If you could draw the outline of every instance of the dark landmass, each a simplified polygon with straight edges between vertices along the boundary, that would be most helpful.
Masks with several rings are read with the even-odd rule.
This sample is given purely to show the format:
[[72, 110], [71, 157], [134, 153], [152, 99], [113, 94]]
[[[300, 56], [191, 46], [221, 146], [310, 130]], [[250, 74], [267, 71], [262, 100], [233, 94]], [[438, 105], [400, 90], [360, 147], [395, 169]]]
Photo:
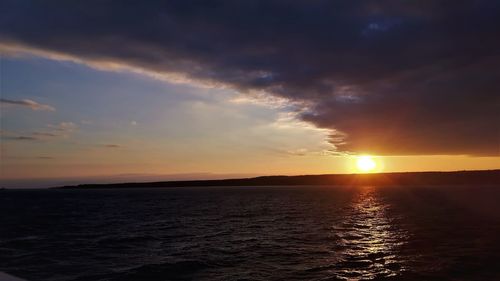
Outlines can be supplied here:
[[394, 173], [362, 174], [337, 174], [315, 175], [287, 176], [264, 176], [252, 178], [213, 180], [166, 181], [158, 182], [123, 183], [107, 184], [84, 184], [72, 186], [64, 186], [55, 188], [76, 189], [107, 188], [150, 188], [173, 187], [214, 186], [269, 186], [292, 185], [343, 185], [348, 186], [371, 185], [381, 186], [382, 185], [445, 185], [500, 185], [500, 170], [485, 170], [483, 171], [466, 171], [444, 172], [416, 172]]

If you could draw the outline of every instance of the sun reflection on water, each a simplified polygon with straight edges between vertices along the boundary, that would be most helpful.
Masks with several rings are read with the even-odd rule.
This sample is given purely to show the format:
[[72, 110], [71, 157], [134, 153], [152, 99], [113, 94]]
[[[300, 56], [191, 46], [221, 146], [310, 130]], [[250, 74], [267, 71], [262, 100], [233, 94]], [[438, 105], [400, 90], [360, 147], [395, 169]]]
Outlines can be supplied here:
[[357, 196], [347, 210], [344, 217], [345, 219], [341, 225], [334, 227], [338, 241], [340, 250], [336, 273], [337, 277], [347, 280], [355, 280], [359, 278], [366, 279], [372, 279], [380, 277], [391, 277], [399, 275], [405, 269], [402, 263], [398, 258], [396, 249], [405, 243], [406, 235], [402, 230], [395, 229], [392, 224], [392, 220], [387, 213], [389, 206], [381, 201], [376, 192], [376, 188], [372, 187], [367, 187], [359, 190]]

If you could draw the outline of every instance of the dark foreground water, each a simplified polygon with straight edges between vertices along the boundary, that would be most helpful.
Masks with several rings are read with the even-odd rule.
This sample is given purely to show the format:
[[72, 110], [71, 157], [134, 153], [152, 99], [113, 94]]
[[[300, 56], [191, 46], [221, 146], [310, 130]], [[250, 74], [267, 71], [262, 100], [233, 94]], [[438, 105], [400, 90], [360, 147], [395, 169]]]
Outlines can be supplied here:
[[500, 187], [366, 187], [362, 188], [330, 187], [238, 187], [101, 190], [0, 190], [0, 270], [30, 280], [128, 280], [132, 281], [151, 280], [366, 280], [500, 280]]

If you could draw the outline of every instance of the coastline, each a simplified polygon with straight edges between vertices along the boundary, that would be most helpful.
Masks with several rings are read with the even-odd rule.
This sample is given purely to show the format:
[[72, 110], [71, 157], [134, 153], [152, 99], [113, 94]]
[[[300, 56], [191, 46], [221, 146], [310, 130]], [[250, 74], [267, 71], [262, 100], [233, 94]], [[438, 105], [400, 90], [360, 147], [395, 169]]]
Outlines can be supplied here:
[[413, 172], [391, 173], [355, 174], [336, 174], [314, 175], [282, 176], [265, 176], [250, 178], [233, 179], [211, 180], [194, 180], [172, 181], [148, 182], [111, 183], [101, 184], [85, 184], [51, 187], [54, 189], [86, 189], [115, 188], [151, 188], [174, 187], [230, 186], [274, 186], [323, 185], [356, 186], [363, 186], [367, 185], [376, 186], [399, 185], [464, 185], [468, 184], [481, 185], [500, 185], [500, 169], [496, 170], [461, 171], [443, 172]]

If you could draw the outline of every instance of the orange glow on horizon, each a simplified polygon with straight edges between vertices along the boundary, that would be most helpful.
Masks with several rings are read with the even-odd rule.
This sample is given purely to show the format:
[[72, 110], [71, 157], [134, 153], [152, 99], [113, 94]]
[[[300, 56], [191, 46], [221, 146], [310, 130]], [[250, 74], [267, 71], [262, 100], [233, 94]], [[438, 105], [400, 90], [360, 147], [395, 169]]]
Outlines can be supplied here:
[[357, 173], [373, 173], [382, 172], [383, 170], [383, 164], [381, 159], [380, 158], [369, 155], [359, 155], [355, 157], [355, 164], [353, 168], [353, 170]]

